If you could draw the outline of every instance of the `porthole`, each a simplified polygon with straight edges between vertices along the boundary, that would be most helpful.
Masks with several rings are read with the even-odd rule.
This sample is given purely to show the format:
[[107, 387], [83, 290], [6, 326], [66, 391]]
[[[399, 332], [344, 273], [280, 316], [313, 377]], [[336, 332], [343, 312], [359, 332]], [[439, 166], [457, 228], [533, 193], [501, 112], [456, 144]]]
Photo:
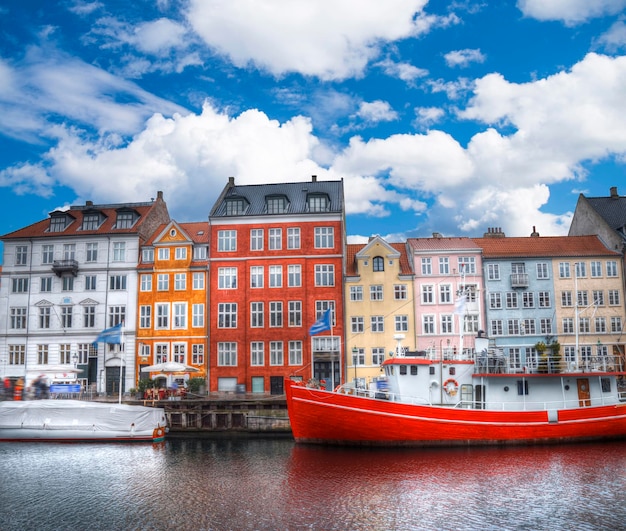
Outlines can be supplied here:
[[507, 386], [505, 386], [504, 389], [505, 392], [508, 392], [509, 391], [509, 387]]
[[170, 236], [172, 237], [176, 236], [176, 231], [175, 229], [171, 229], [170, 232]]

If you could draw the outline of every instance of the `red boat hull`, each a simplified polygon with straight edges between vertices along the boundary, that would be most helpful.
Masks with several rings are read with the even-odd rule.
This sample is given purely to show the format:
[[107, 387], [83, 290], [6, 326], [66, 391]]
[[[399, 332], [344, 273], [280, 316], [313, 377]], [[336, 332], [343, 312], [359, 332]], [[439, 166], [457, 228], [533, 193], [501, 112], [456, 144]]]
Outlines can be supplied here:
[[497, 411], [414, 405], [312, 389], [286, 381], [287, 404], [293, 436], [297, 442], [330, 444], [388, 446], [436, 446], [551, 443], [626, 438], [626, 404], [622, 404], [553, 411], [549, 415], [548, 411]]

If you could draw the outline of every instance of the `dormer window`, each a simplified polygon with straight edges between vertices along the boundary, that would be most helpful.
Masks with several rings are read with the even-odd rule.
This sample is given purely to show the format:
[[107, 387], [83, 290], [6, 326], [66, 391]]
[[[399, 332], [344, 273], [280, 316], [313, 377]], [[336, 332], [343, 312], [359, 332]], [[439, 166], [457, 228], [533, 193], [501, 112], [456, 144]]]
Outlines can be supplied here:
[[86, 231], [91, 230], [97, 230], [100, 224], [100, 218], [99, 214], [95, 213], [85, 214], [83, 217], [82, 230]]
[[64, 231], [68, 224], [68, 217], [65, 215], [55, 215], [50, 218], [50, 232], [60, 232]]
[[245, 211], [246, 207], [246, 201], [242, 198], [237, 198], [235, 199], [230, 199], [226, 200], [225, 205], [226, 215], [229, 216], [243, 215]]
[[330, 206], [330, 202], [328, 196], [321, 194], [310, 194], [307, 198], [307, 207], [309, 212], [327, 212]]
[[373, 258], [373, 271], [376, 272], [380, 272], [384, 271], [384, 261], [383, 257], [379, 256], [377, 256]]
[[126, 229], [131, 228], [134, 222], [134, 216], [132, 212], [118, 212], [116, 220], [116, 229]]
[[266, 214], [281, 214], [287, 212], [287, 201], [286, 197], [282, 196], [275, 196], [271, 197], [266, 197]]

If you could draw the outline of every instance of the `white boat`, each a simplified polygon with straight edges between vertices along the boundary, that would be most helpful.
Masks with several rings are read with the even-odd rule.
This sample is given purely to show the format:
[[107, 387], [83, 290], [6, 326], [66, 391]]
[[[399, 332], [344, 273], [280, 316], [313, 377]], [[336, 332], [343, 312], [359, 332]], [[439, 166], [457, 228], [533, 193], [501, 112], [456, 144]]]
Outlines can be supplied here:
[[166, 431], [166, 419], [164, 409], [143, 406], [73, 400], [50, 399], [31, 401], [8, 401], [0, 402], [0, 442], [15, 441], [38, 441], [45, 442], [118, 441], [139, 442], [143, 441], [158, 442], [164, 439]]

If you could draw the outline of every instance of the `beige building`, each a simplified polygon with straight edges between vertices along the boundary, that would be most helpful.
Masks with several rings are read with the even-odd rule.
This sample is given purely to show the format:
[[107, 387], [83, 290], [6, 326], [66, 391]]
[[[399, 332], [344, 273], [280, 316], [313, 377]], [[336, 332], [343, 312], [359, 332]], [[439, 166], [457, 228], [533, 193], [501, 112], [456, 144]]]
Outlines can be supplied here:
[[356, 382], [361, 387], [368, 385], [375, 379], [382, 376], [381, 363], [396, 349], [398, 335], [404, 336], [402, 346], [414, 351], [416, 342], [414, 309], [413, 274], [404, 243], [388, 243], [380, 237], [375, 236], [366, 244], [348, 244], [345, 286], [346, 339], [345, 348], [347, 358], [345, 382]]

